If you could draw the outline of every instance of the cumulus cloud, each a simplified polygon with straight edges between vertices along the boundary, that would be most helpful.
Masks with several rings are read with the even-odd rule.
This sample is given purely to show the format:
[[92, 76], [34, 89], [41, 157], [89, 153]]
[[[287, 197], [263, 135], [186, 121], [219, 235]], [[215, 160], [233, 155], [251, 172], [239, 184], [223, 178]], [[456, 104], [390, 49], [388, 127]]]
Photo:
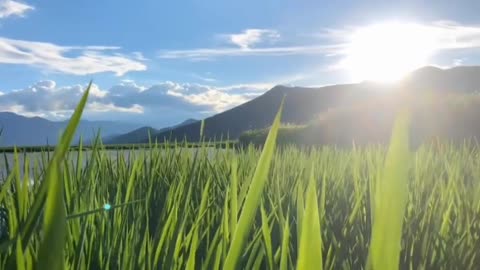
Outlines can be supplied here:
[[[125, 80], [107, 90], [101, 89], [96, 85], [92, 85], [89, 101], [86, 107], [86, 114], [99, 116], [104, 115], [115, 116], [119, 118], [126, 115], [141, 115], [147, 119], [152, 119], [171, 116], [176, 113], [180, 113], [184, 115], [208, 115], [220, 112], [241, 104], [261, 94], [268, 89], [270, 85], [264, 84], [259, 84], [216, 87], [206, 85], [185, 83], [179, 83], [167, 81], [149, 86], [142, 86], [131, 80]], [[29, 116], [38, 116], [56, 119], [67, 118], [72, 112], [86, 87], [85, 85], [58, 86], [54, 81], [48, 80], [38, 82], [26, 88], [9, 91], [0, 96], [0, 111], [10, 111]]]
[[0, 0], [0, 19], [16, 16], [19, 17], [24, 17], [26, 13], [32, 10], [34, 10], [34, 7], [29, 5], [25, 3], [20, 2], [11, 0]]
[[147, 69], [146, 65], [140, 60], [141, 54], [135, 53], [131, 56], [119, 53], [119, 47], [96, 46], [62, 46], [45, 42], [39, 42], [2, 38], [0, 36], [0, 64], [16, 64], [33, 66], [42, 68], [50, 71], [76, 75], [85, 75], [104, 72], [112, 72], [119, 76], [131, 71], [142, 71]]
[[[53, 81], [48, 80], [38, 82], [26, 88], [9, 91], [0, 96], [0, 111], [9, 111], [28, 116], [37, 116], [53, 118], [64, 118], [71, 114], [85, 90], [86, 86], [82, 85], [59, 86]], [[107, 112], [105, 111], [117, 112], [141, 113], [142, 109], [139, 105], [135, 104], [123, 107], [117, 106], [107, 99], [108, 95], [107, 91], [99, 89], [98, 85], [92, 85], [88, 104], [86, 110], [92, 112]]]
[[114, 103], [120, 106], [128, 106], [134, 103], [139, 104], [150, 109], [172, 109], [193, 112], [201, 112], [217, 113], [241, 104], [253, 97], [252, 92], [258, 96], [269, 88], [264, 85], [248, 85], [220, 87], [199, 84], [181, 83], [167, 81], [147, 87], [138, 85], [132, 82], [123, 83], [112, 87], [109, 91], [109, 96]]

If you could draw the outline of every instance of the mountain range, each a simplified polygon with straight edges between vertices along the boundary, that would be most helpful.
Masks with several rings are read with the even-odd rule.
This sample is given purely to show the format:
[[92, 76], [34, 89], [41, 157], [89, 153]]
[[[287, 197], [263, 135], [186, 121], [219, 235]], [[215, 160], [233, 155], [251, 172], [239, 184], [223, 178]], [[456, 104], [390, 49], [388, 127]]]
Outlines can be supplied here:
[[[337, 132], [348, 133], [345, 124], [349, 121], [355, 122], [355, 115], [367, 110], [373, 115], [388, 114], [386, 110], [375, 109], [389, 107], [387, 99], [393, 97], [397, 93], [407, 93], [412, 97], [420, 96], [424, 93], [435, 93], [435, 95], [447, 97], [452, 94], [480, 96], [480, 67], [474, 66], [462, 66], [446, 69], [429, 66], [414, 71], [400, 81], [393, 83], [379, 83], [367, 81], [353, 84], [342, 84], [319, 87], [291, 87], [279, 85], [274, 87], [260, 96], [236, 107], [204, 119], [204, 135], [207, 140], [238, 139], [242, 133], [248, 130], [264, 129], [270, 125], [279, 107], [281, 101], [285, 96], [285, 102], [282, 118], [282, 123], [290, 123], [298, 125], [314, 124], [321, 118], [324, 123], [328, 122], [332, 130], [342, 125], [345, 127]], [[195, 141], [199, 141], [201, 121], [189, 119], [175, 126], [159, 129], [128, 123], [109, 121], [81, 121], [76, 137], [76, 142], [81, 134], [87, 141], [92, 138], [94, 133], [100, 129], [105, 144], [121, 144], [148, 143], [150, 133], [151, 139], [162, 142], [166, 139]], [[0, 112], [0, 125], [3, 129], [0, 139], [0, 146], [19, 145], [38, 145], [55, 144], [60, 133], [66, 126], [67, 121], [57, 122], [51, 121], [38, 117], [28, 118], [8, 112]], [[334, 114], [337, 120], [324, 120]], [[350, 111], [341, 117], [339, 111]], [[356, 111], [352, 108], [363, 108]], [[445, 115], [451, 115], [449, 110]]]
[[[343, 84], [312, 88], [298, 87], [276, 86], [262, 95], [239, 106], [205, 119], [204, 135], [208, 139], [215, 139], [224, 138], [237, 139], [245, 131], [255, 129], [262, 129], [268, 127], [271, 123], [284, 96], [285, 102], [282, 118], [282, 123], [306, 124], [331, 111], [340, 108], [349, 108], [388, 96], [399, 91], [412, 94], [432, 92], [439, 94], [451, 93], [464, 94], [477, 94], [480, 89], [480, 67], [474, 66], [464, 66], [445, 69], [429, 66], [414, 71], [400, 81], [393, 83], [386, 83], [364, 82], [353, 84]], [[166, 138], [181, 140], [185, 138], [190, 141], [197, 141], [199, 138], [200, 122], [193, 123], [155, 134], [152, 138], [162, 141]]]
[[[10, 112], [0, 112], [0, 127], [2, 131], [0, 138], [0, 146], [14, 146], [12, 145], [23, 146], [56, 145], [61, 133], [67, 125], [68, 121], [52, 121], [39, 117], [26, 117]], [[110, 136], [125, 133], [141, 126], [133, 123], [129, 123], [110, 121], [95, 121], [81, 120], [76, 133], [74, 141], [77, 143], [81, 135], [84, 141], [88, 141], [95, 137], [95, 135], [99, 130], [103, 136]]]
[[198, 122], [198, 120], [192, 119], [187, 119], [181, 123], [173, 126], [160, 129], [157, 129], [147, 126], [136, 129], [127, 133], [115, 136], [111, 136], [103, 139], [103, 144], [127, 144], [140, 142], [148, 140], [149, 135], [154, 135], [160, 133], [169, 131], [176, 128]]

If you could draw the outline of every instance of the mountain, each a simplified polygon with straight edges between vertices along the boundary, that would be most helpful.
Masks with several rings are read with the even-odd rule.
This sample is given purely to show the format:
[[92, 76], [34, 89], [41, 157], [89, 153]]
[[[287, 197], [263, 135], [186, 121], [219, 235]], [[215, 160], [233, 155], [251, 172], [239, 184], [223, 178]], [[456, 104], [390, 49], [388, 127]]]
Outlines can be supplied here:
[[[316, 145], [331, 145], [351, 147], [353, 142], [357, 145], [382, 144], [388, 144], [394, 124], [399, 112], [407, 108], [410, 116], [409, 129], [409, 139], [411, 148], [415, 149], [427, 142], [436, 144], [447, 141], [455, 144], [474, 143], [478, 145], [478, 139], [480, 139], [480, 122], [478, 118], [480, 114], [480, 95], [475, 93], [439, 92], [426, 91], [422, 92], [405, 91], [394, 93], [389, 96], [378, 97], [346, 107], [339, 107], [324, 113], [307, 125], [285, 126], [280, 129], [277, 140], [279, 144]], [[241, 145], [245, 146], [250, 144], [263, 145], [269, 130], [267, 128], [243, 133], [239, 139]]]
[[191, 124], [197, 122], [199, 122], [199, 120], [190, 118], [188, 119], [187, 119], [180, 123], [169, 128], [175, 128]]
[[[62, 131], [66, 128], [68, 121], [52, 121], [39, 117], [26, 117], [10, 112], [0, 112], [0, 127], [3, 131], [0, 137], [0, 146], [34, 146], [50, 144], [55, 146]], [[137, 124], [109, 121], [94, 121], [82, 120], [79, 124], [75, 137], [74, 142], [78, 142], [81, 134], [84, 141], [88, 141], [93, 138], [96, 132], [100, 131], [102, 135], [109, 136], [116, 134], [120, 134], [139, 127]]]
[[187, 119], [179, 124], [169, 127], [163, 128], [158, 130], [151, 127], [142, 127], [134, 130], [127, 133], [115, 136], [111, 136], [103, 139], [104, 144], [130, 144], [144, 142], [148, 142], [149, 134], [153, 135], [162, 132], [166, 132], [175, 128], [191, 124], [196, 122], [199, 120], [191, 119]]
[[[408, 75], [404, 80], [396, 83], [383, 83], [365, 82], [354, 84], [336, 85], [314, 88], [277, 86], [258, 97], [234, 108], [205, 119], [204, 135], [208, 139], [217, 139], [224, 138], [237, 139], [244, 131], [264, 128], [270, 125], [283, 97], [285, 96], [285, 104], [282, 116], [282, 123], [305, 124], [332, 110], [340, 108], [347, 108], [364, 103], [375, 98], [385, 97], [400, 91], [412, 93], [434, 91], [441, 93], [447, 92], [464, 93], [476, 93], [480, 88], [480, 67], [473, 67], [464, 66], [447, 69], [442, 69], [435, 67], [425, 67], [417, 70]], [[199, 141], [200, 121], [190, 124], [175, 128], [171, 130], [158, 132], [153, 138], [162, 141], [166, 138], [181, 140], [186, 137], [190, 141]]]
[[143, 141], [148, 138], [148, 134], [154, 134], [162, 131], [158, 130], [151, 127], [145, 126], [147, 127], [142, 127], [134, 130], [130, 132], [124, 134], [113, 136], [106, 138], [103, 139], [104, 144], [128, 144]]
[[417, 70], [405, 78], [402, 83], [413, 91], [425, 91], [427, 90], [440, 92], [447, 91], [454, 91], [458, 93], [469, 93], [478, 92], [480, 89], [480, 66], [460, 66], [448, 69], [442, 69], [435, 67], [429, 66]]
[[[350, 84], [348, 85], [337, 85], [318, 88], [291, 87], [281, 86], [277, 86], [258, 97], [241, 105], [221, 113], [205, 119], [205, 126], [204, 133], [207, 139], [219, 139], [223, 136], [224, 140], [227, 136], [231, 139], [237, 139], [244, 131], [252, 129], [260, 129], [270, 125], [274, 116], [278, 109], [282, 99], [286, 96], [285, 104], [282, 119], [283, 123], [306, 123], [324, 111], [355, 100], [366, 100], [369, 96], [374, 94], [373, 86], [371, 90], [363, 85]], [[170, 131], [157, 133], [155, 137], [159, 140], [163, 140], [163, 138], [183, 139], [185, 137], [190, 141], [197, 141], [199, 138], [200, 122], [177, 128]], [[356, 91], [363, 88], [362, 94]]]

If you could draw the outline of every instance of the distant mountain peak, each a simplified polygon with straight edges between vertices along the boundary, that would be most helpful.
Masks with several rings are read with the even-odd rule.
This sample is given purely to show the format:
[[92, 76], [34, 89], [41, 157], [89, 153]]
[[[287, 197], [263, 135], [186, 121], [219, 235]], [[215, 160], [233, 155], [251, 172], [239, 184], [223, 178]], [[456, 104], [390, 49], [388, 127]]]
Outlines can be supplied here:
[[199, 121], [199, 120], [191, 118], [189, 118], [185, 120], [184, 121], [177, 125], [175, 126], [179, 126], [193, 123]]
[[141, 127], [130, 132], [114, 136], [109, 136], [111, 137], [104, 138], [104, 144], [126, 144], [143, 143], [148, 141], [149, 135], [153, 136], [158, 133], [165, 132], [172, 130], [176, 128], [189, 125], [198, 122], [199, 120], [190, 118], [176, 125], [169, 127], [163, 128], [159, 130], [148, 126]]

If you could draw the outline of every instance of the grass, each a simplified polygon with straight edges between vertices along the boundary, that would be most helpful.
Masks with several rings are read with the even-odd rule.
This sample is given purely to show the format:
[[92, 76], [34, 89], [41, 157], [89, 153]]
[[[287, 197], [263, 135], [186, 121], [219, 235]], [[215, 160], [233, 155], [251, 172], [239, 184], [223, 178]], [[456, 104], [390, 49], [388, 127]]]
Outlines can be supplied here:
[[[192, 148], [208, 147], [217, 148], [225, 148], [229, 146], [233, 146], [237, 145], [237, 142], [232, 140], [233, 141], [209, 142], [202, 143], [194, 142], [163, 142], [155, 144], [155, 146], [168, 147], [173, 148], [177, 147]], [[56, 147], [54, 146], [46, 146], [8, 146], [0, 147], [0, 153], [14, 153], [15, 151], [20, 152], [26, 152], [30, 153], [35, 152], [41, 152], [54, 151]], [[141, 150], [148, 149], [153, 146], [150, 142], [145, 144], [107, 144], [102, 146], [102, 150], [129, 150], [136, 149]], [[86, 150], [93, 150], [93, 144], [91, 145], [71, 145], [69, 151], [78, 151], [79, 149]]]
[[[7, 224], [1, 228], [1, 235], [9, 234], [0, 241], [0, 269], [313, 269], [475, 269], [480, 262], [480, 149], [475, 145], [424, 145], [413, 153], [408, 152], [407, 118], [399, 118], [388, 149], [377, 146], [343, 149], [328, 146], [307, 148], [292, 146], [275, 147], [281, 109], [262, 150], [251, 146], [235, 150], [228, 144], [221, 150], [209, 148], [206, 142], [193, 149], [187, 149], [180, 144], [150, 144], [144, 151], [120, 149], [112, 156], [101, 143], [95, 142], [87, 152], [81, 144], [75, 149], [68, 149], [67, 134], [50, 159], [47, 152], [42, 152], [39, 158], [26, 161], [27, 165], [5, 164], [9, 172], [0, 189], [0, 204], [7, 217]], [[72, 131], [78, 118], [76, 114], [68, 131]], [[16, 159], [24, 152], [15, 153]]]

